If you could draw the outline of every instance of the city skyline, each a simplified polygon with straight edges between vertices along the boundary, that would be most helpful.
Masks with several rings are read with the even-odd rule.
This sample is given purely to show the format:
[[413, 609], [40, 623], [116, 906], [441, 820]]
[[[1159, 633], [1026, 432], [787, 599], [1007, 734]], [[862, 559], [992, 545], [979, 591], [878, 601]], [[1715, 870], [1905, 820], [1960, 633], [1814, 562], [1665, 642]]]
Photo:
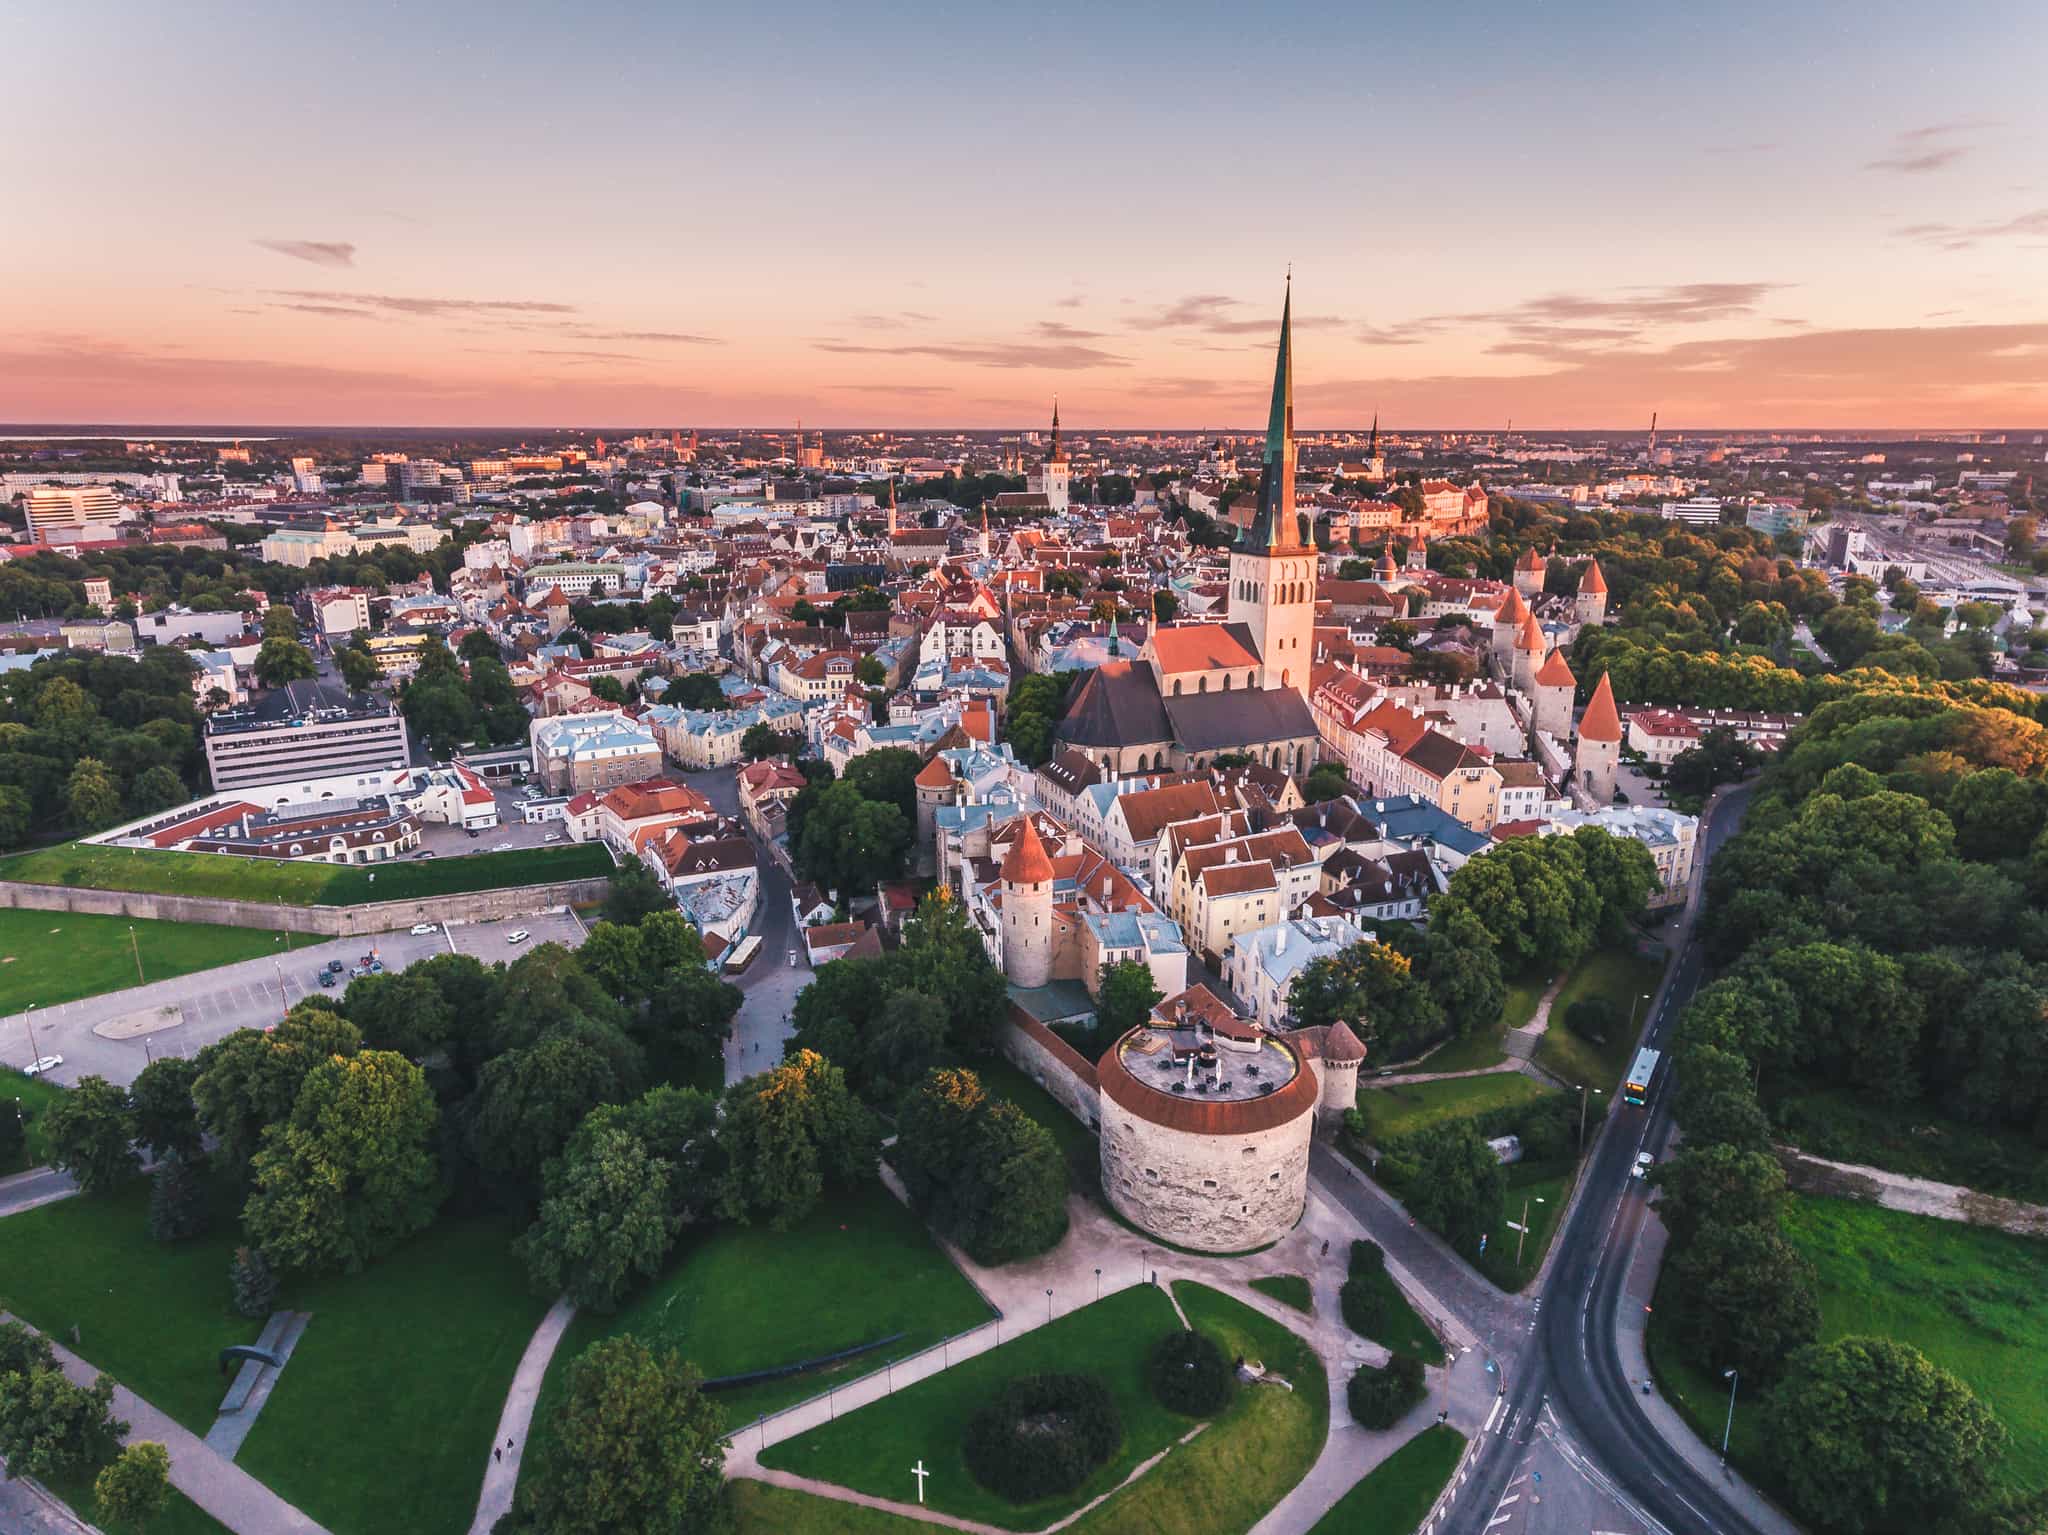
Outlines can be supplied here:
[[396, 39], [329, 10], [292, 9], [254, 25], [225, 5], [166, 16], [123, 2], [28, 19], [23, 120], [68, 121], [65, 134], [18, 141], [8, 167], [25, 219], [1, 253], [0, 418], [23, 422], [490, 427], [586, 422], [993, 428], [1041, 425], [1054, 393], [1071, 428], [1255, 429], [1282, 272], [1296, 268], [1300, 429], [1536, 429], [1681, 430], [2027, 427], [2048, 397], [2048, 304], [2036, 291], [2048, 234], [2047, 113], [2026, 82], [2048, 19], [2004, 0], [1954, 7], [1937, 33], [1916, 8], [1826, 3], [1793, 17], [1742, 4], [1706, 20], [1598, 4], [1356, 16], [1314, 5], [1288, 6], [1254, 27], [1227, 11], [1046, 10], [1031, 24], [905, 11], [850, 34], [800, 5], [774, 34], [735, 16], [599, 3], [569, 22], [541, 7], [444, 6]]

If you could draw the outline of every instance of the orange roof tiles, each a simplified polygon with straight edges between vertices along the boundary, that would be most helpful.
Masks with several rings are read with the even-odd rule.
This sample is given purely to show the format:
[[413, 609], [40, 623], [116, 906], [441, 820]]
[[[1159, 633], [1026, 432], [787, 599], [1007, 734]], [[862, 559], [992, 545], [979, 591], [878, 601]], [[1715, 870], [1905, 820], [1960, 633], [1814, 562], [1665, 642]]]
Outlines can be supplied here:
[[1196, 624], [1164, 628], [1155, 632], [1150, 641], [1161, 671], [1168, 673], [1255, 666], [1258, 660], [1221, 624]]
[[1002, 879], [1007, 883], [1039, 884], [1052, 881], [1055, 876], [1053, 864], [1029, 815], [1023, 817], [1021, 830], [1004, 858], [1001, 868]]
[[1622, 730], [1608, 674], [1603, 671], [1592, 698], [1580, 722], [1579, 733], [1582, 739], [1597, 742], [1619, 742], [1622, 737]]
[[1540, 686], [1559, 686], [1576, 687], [1576, 680], [1567, 663], [1560, 648], [1553, 651], [1535, 675], [1535, 683]]

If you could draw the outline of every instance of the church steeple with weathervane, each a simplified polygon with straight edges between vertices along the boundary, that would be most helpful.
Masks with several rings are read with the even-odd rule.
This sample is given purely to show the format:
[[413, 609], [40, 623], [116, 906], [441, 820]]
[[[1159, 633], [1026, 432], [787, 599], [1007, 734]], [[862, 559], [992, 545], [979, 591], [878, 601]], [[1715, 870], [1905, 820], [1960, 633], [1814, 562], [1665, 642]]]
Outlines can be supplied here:
[[1031, 464], [1027, 471], [1027, 492], [1045, 495], [1050, 511], [1063, 514], [1070, 506], [1071, 466], [1061, 440], [1057, 396], [1053, 402], [1050, 447], [1042, 463]]
[[1312, 651], [1317, 551], [1301, 542], [1295, 499], [1295, 458], [1290, 278], [1283, 310], [1256, 509], [1249, 524], [1241, 529], [1232, 553], [1228, 623], [1245, 625], [1261, 662], [1261, 687], [1294, 689], [1307, 697]]

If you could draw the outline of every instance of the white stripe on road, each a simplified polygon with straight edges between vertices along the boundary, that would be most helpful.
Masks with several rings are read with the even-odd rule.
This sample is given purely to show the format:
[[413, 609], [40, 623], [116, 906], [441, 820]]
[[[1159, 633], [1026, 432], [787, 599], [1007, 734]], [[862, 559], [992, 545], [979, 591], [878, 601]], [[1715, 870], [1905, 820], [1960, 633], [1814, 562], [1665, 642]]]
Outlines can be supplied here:
[[1501, 1416], [1506, 1406], [1505, 1399], [1497, 1396], [1484, 1426], [1483, 1432], [1492, 1432], [1497, 1419]]

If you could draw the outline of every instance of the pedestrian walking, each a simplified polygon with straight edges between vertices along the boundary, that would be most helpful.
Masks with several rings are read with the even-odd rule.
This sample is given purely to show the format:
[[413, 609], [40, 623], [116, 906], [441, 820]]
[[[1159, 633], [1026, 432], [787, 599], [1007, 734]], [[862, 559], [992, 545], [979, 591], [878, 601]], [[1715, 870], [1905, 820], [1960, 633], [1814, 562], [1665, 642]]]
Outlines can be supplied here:
[[514, 1442], [513, 1438], [508, 1437], [505, 1448], [509, 1450], [513, 1448]]
[[1327, 1258], [1330, 1248], [1330, 1243], [1327, 1238], [1322, 1242], [1321, 1255]]
[[494, 1462], [502, 1463], [503, 1448], [494, 1446]]

